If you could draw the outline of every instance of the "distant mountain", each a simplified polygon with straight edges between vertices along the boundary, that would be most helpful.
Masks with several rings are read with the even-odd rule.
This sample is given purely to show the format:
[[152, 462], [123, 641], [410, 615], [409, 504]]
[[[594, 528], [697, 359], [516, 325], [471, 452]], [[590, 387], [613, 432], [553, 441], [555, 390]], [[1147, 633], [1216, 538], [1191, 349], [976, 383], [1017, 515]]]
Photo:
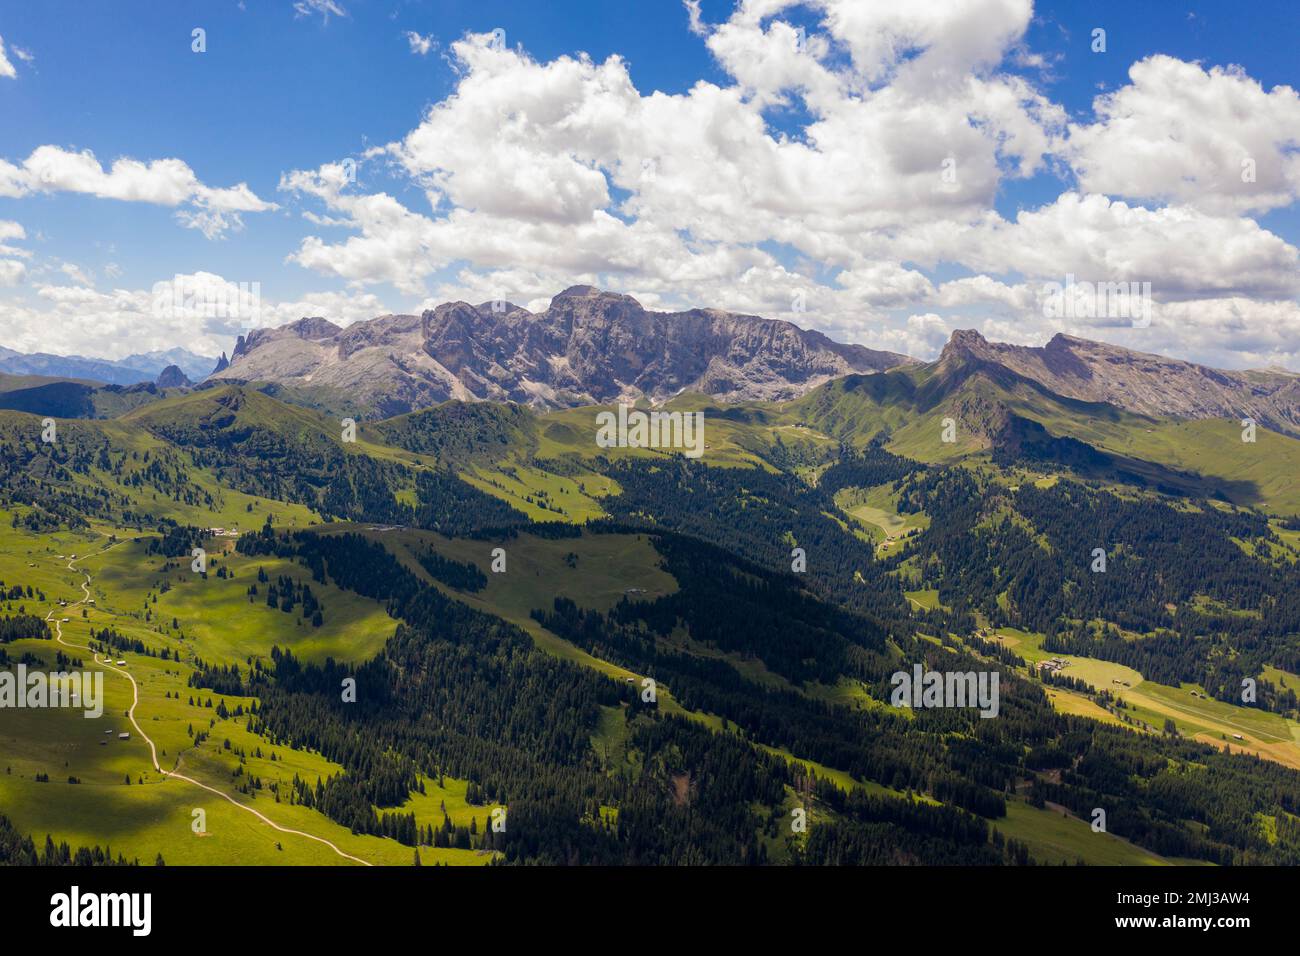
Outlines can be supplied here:
[[52, 378], [67, 378], [87, 380], [108, 384], [127, 385], [153, 380], [161, 369], [151, 370], [112, 361], [78, 356], [61, 356], [44, 353], [24, 354], [6, 350], [6, 354], [0, 357], [0, 372], [15, 375], [35, 375]]
[[982, 369], [1005, 369], [1063, 397], [1086, 402], [1103, 402], [1136, 414], [1197, 420], [1216, 418], [1240, 419], [1250, 417], [1261, 425], [1292, 434], [1300, 434], [1300, 374], [1282, 370], [1227, 371], [1058, 333], [1044, 347], [1029, 347], [987, 342], [976, 330], [955, 331], [937, 363], [940, 372], [970, 374]]
[[[1300, 402], [1296, 389], [1300, 377], [1291, 372], [1224, 371], [1062, 335], [1038, 349], [988, 342], [975, 331], [956, 331], [937, 361], [903, 367], [875, 375], [851, 375], [829, 382], [786, 406], [786, 411], [807, 427], [855, 445], [878, 444], [896, 454], [931, 463], [948, 463], [972, 454], [990, 457], [995, 463], [1067, 468], [1088, 477], [1253, 506], [1293, 509], [1300, 507], [1300, 489], [1292, 478], [1300, 464]], [[1256, 443], [1245, 442], [1241, 420], [1250, 417], [1258, 424]]]
[[177, 366], [191, 382], [199, 382], [212, 371], [217, 359], [213, 357], [199, 354], [180, 347], [176, 347], [163, 351], [154, 351], [130, 355], [121, 360], [122, 364], [146, 370], [154, 370], [154, 378], [169, 366]]
[[1244, 417], [1277, 432], [1300, 438], [1300, 375], [1286, 370], [1227, 371], [1060, 334], [1040, 348], [989, 342], [975, 330], [956, 330], [935, 362], [908, 365], [877, 376], [850, 375], [820, 387], [794, 403], [796, 414], [827, 433], [856, 440], [887, 432], [895, 443], [921, 421], [951, 415], [962, 425], [962, 439], [945, 449], [926, 449], [933, 430], [928, 424], [908, 453], [918, 457], [950, 457], [973, 441], [985, 447], [1005, 431], [1009, 411], [1059, 426], [1068, 421], [1074, 429], [1104, 430], [1123, 421], [1125, 427], [1148, 429], [1153, 422], [1218, 422], [1236, 434]]
[[662, 400], [684, 391], [703, 392], [725, 401], [790, 399], [840, 375], [881, 371], [914, 361], [903, 355], [836, 343], [818, 332], [803, 330], [790, 323], [712, 309], [670, 313], [648, 311], [631, 297], [580, 285], [560, 293], [538, 314], [507, 303], [448, 303], [419, 315], [388, 315], [342, 328], [322, 318], [306, 318], [277, 329], [257, 330], [239, 340], [227, 368], [214, 372], [211, 378], [275, 384], [286, 390], [335, 391], [376, 417], [427, 407], [449, 399], [511, 401], [546, 407], [563, 407], [644, 397]]
[[0, 347], [0, 373], [86, 380], [122, 386], [154, 381], [162, 371], [170, 365], [176, 365], [189, 377], [196, 380], [204, 378], [213, 366], [215, 359], [204, 357], [180, 348], [133, 355], [121, 360], [108, 360], [75, 355], [63, 356], [46, 353], [26, 354]]
[[177, 365], [170, 365], [157, 376], [156, 384], [161, 388], [187, 388], [192, 387], [193, 383]]

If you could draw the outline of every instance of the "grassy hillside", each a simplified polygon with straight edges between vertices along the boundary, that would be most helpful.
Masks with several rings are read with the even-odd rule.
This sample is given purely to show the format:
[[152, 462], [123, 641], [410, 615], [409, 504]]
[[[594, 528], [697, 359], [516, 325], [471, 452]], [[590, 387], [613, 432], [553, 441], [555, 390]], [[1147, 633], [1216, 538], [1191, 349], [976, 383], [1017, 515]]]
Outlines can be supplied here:
[[[1116, 659], [1045, 651], [1043, 633], [1015, 629], [1007, 572], [1025, 566], [1024, 541], [1049, 553], [1065, 547], [1029, 516], [1080, 486], [1122, 502], [1176, 501], [1181, 515], [1202, 516], [1231, 554], [1284, 572], [1297, 566], [1300, 536], [1281, 522], [1171, 493], [1221, 490], [1286, 514], [1297, 443], [1266, 432], [1245, 448], [1230, 423], [1161, 423], [1049, 398], [1010, 382], [974, 378], [949, 391], [925, 367], [841, 380], [787, 406], [720, 406], [701, 396], [680, 395], [671, 408], [706, 413], [704, 468], [679, 468], [666, 450], [597, 447], [594, 408], [538, 414], [525, 408], [457, 403], [359, 427], [349, 442], [338, 418], [243, 386], [226, 386], [155, 398], [110, 420], [59, 420], [56, 444], [41, 443], [39, 416], [1, 411], [0, 583], [23, 588], [2, 610], [48, 617], [59, 639], [20, 638], [0, 646], [7, 659], [53, 668], [60, 652], [105, 675], [109, 707], [98, 722], [68, 712], [16, 711], [0, 727], [0, 808], [22, 831], [172, 863], [412, 863], [415, 847], [339, 822], [348, 815], [294, 797], [332, 780], [333, 795], [419, 827], [485, 830], [492, 808], [541, 812], [524, 779], [582, 792], [571, 838], [596, 855], [620, 845], [667, 846], [663, 819], [703, 807], [775, 861], [832, 853], [821, 840], [782, 832], [789, 810], [806, 806], [819, 833], [859, 834], [881, 816], [900, 816], [872, 837], [912, 848], [909, 826], [948, 833], [972, 824], [970, 842], [925, 859], [996, 861], [990, 826], [1042, 862], [1141, 864], [1266, 851], [1196, 844], [1161, 855], [1141, 846], [1191, 829], [1148, 798], [1160, 767], [1172, 777], [1210, 765], [1272, 829], [1270, 852], [1290, 853], [1286, 806], [1269, 774], [1300, 765], [1300, 722], [1209, 697], [1195, 681], [1160, 683]], [[889, 673], [915, 660], [991, 665], [999, 646], [1031, 664], [1057, 657], [1078, 685], [1046, 687], [1029, 668], [1007, 666], [1009, 723], [975, 729], [964, 715], [899, 712], [887, 704]], [[1146, 816], [1128, 839], [1091, 833], [1052, 762], [1055, 746], [1130, 756], [1143, 773], [1085, 780], [1079, 787], [1114, 787]], [[1174, 608], [1208, 629], [1266, 625], [1269, 614], [1207, 588]], [[282, 534], [312, 527], [323, 536], [357, 535], [380, 548], [361, 560], [294, 551]], [[330, 709], [342, 673], [358, 675], [382, 720]], [[421, 862], [489, 863], [494, 850], [421, 845]], [[529, 529], [528, 520], [578, 525], [614, 514], [646, 531]], [[1300, 685], [1293, 661], [1281, 654], [1258, 673], [1280, 694]], [[711, 780], [755, 794], [745, 816], [729, 817]], [[786, 574], [785, 556], [795, 543], [809, 550], [816, 575]], [[1002, 548], [987, 576], [963, 549], [973, 542]], [[907, 460], [877, 452], [840, 458], [840, 440], [869, 451], [872, 440]], [[300, 596], [289, 613], [268, 602], [271, 585]], [[189, 569], [190, 537], [208, 552], [204, 575]], [[390, 580], [368, 580], [384, 553], [397, 558]], [[1266, 758], [1257, 775], [1222, 750]], [[971, 531], [963, 546], [949, 542], [958, 512]], [[479, 710], [502, 715], [504, 732], [478, 726]], [[373, 752], [372, 728], [405, 728]], [[657, 707], [642, 707], [643, 680], [656, 679]], [[329, 693], [292, 688], [299, 669]], [[1034, 746], [995, 736], [1033, 727]], [[189, 828], [194, 808], [209, 813], [205, 836]], [[720, 861], [756, 850], [710, 844]], [[408, 573], [420, 595], [385, 589]], [[264, 528], [266, 551], [236, 550]], [[942, 441], [943, 419], [957, 420], [957, 442]], [[967, 635], [994, 618], [988, 644]], [[1047, 793], [1048, 807], [1035, 810], [1025, 795]], [[507, 570], [491, 569], [499, 547]]]
[[[261, 654], [287, 633], [272, 611], [259, 623], [242, 611], [214, 610], [204, 599], [171, 607], [185, 623], [179, 628], [159, 623], [169, 595], [150, 607], [154, 620], [146, 623], [134, 609], [142, 595], [139, 580], [153, 573], [139, 543], [123, 537], [115, 546], [98, 534], [35, 536], [8, 531], [0, 536], [0, 580], [30, 580], [47, 599], [23, 602], [27, 611], [67, 618], [58, 641], [20, 640], [4, 645], [11, 657], [30, 655], [35, 665], [51, 668], [59, 650], [81, 662], [77, 665], [104, 674], [104, 716], [91, 720], [72, 710], [14, 710], [0, 726], [0, 750], [8, 771], [0, 780], [0, 808], [21, 830], [77, 844], [107, 845], [129, 857], [150, 863], [160, 852], [169, 864], [355, 864], [322, 843], [273, 829], [239, 807], [252, 807], [284, 827], [318, 835], [349, 854], [375, 864], [409, 865], [414, 852], [390, 840], [352, 834], [313, 810], [275, 798], [273, 787], [285, 795], [294, 775], [313, 782], [343, 770], [315, 754], [251, 735], [236, 712], [253, 704], [250, 699], [193, 689], [188, 683], [196, 655], [234, 661], [246, 651]], [[106, 627], [151, 649], [177, 655], [173, 660], [118, 650], [108, 657], [127, 661], [124, 667], [101, 665], [86, 648], [94, 632]], [[135, 701], [134, 718], [156, 746], [163, 769], [178, 770], [219, 792], [215, 793], [153, 770], [148, 746], [126, 715]], [[490, 858], [467, 850], [423, 848], [424, 862], [480, 864]], [[352, 636], [358, 619], [345, 620], [347, 595], [331, 595], [341, 617], [334, 631]], [[81, 605], [83, 570], [89, 574], [94, 605]], [[197, 833], [191, 828], [196, 808], [206, 814], [206, 832]], [[303, 654], [324, 653], [331, 648], [300, 643]], [[139, 693], [137, 702], [125, 673], [133, 675]], [[446, 779], [453, 792], [465, 782]], [[384, 616], [372, 605], [361, 613]], [[258, 789], [246, 788], [250, 779], [261, 781]]]

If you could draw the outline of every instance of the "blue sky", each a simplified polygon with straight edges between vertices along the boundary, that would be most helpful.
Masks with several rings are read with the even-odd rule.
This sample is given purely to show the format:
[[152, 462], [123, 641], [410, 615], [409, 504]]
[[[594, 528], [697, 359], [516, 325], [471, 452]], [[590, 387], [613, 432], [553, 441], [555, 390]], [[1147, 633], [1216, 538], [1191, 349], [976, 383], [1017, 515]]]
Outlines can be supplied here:
[[[735, 4], [731, 0], [532, 3], [449, 0], [219, 0], [181, 4], [87, 2], [7, 4], [0, 18], [0, 341], [27, 350], [113, 355], [179, 344], [210, 352], [227, 345], [238, 324], [276, 324], [310, 312], [343, 322], [453, 299], [503, 296], [538, 309], [560, 288], [582, 281], [633, 293], [654, 307], [712, 305], [789, 319], [840, 338], [929, 356], [957, 326], [1036, 343], [1062, 330], [1225, 365], [1299, 364], [1296, 246], [1300, 245], [1300, 108], [1294, 92], [1300, 4], [971, 1], [984, 9], [965, 21], [948, 3], [920, 0], [864, 18], [845, 0]], [[1150, 280], [1156, 317], [1147, 328], [1092, 316], [1067, 324], [1045, 318], [1035, 290], [1068, 274], [1096, 281]], [[260, 286], [262, 313], [237, 323], [142, 306], [155, 283], [177, 275]], [[1233, 181], [1239, 156], [1259, 164], [1251, 191]], [[334, 189], [330, 172], [346, 159], [357, 164], [357, 180]], [[947, 194], [927, 177], [950, 157], [956, 178]], [[1093, 109], [1102, 94], [1122, 96], [1113, 114]], [[788, 51], [780, 44], [801, 27], [807, 42]], [[205, 30], [206, 50], [193, 52], [193, 29]], [[1105, 52], [1094, 52], [1093, 29], [1105, 29]]]

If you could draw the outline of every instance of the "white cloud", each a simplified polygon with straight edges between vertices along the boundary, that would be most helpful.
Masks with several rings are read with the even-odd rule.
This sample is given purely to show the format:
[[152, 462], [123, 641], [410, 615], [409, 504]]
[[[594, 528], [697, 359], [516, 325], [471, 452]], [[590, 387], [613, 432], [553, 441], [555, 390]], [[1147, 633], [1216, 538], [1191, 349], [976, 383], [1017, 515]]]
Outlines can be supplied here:
[[1214, 213], [1262, 211], [1290, 204], [1300, 196], [1300, 93], [1285, 85], [1268, 91], [1238, 68], [1205, 68], [1160, 54], [1134, 63], [1129, 71], [1130, 84], [1095, 100], [1096, 123], [1071, 125], [1067, 155], [1085, 189], [1117, 196], [1190, 204]]
[[[1048, 62], [1025, 45], [1029, 0], [979, 0], [973, 3], [860, 4], [845, 0], [808, 0], [820, 20], [801, 31], [782, 19], [793, 0], [745, 0], [722, 24], [704, 24], [698, 5], [685, 0], [688, 23], [734, 82], [725, 86], [701, 81], [681, 95], [639, 92], [619, 56], [598, 63], [580, 54], [538, 63], [521, 50], [494, 46], [489, 35], [469, 35], [451, 45], [458, 86], [399, 141], [367, 153], [367, 159], [389, 159], [424, 191], [428, 208], [409, 207], [387, 192], [359, 192], [336, 163], [283, 176], [281, 189], [325, 208], [302, 213], [313, 224], [353, 230], [350, 237], [306, 236], [289, 261], [358, 286], [386, 282], [431, 304], [452, 297], [481, 301], [499, 296], [542, 307], [554, 292], [577, 281], [611, 287], [663, 306], [712, 305], [784, 318], [848, 339], [897, 348], [900, 342], [931, 349], [942, 325], [978, 311], [1029, 336], [1037, 329], [1044, 280], [1150, 281], [1158, 304], [1227, 299], [1249, 312], [1249, 302], [1276, 303], [1299, 293], [1296, 248], [1233, 209], [1180, 201], [1152, 209], [1097, 193], [1069, 192], [1005, 221], [992, 204], [1007, 180], [1041, 173], [1057, 157], [1083, 155], [1088, 135], [1053, 102], [1024, 77], [998, 69], [1004, 59], [1041, 70]], [[798, 104], [809, 115], [798, 136], [775, 132], [765, 115], [773, 106]], [[974, 274], [937, 284], [925, 273], [946, 262]], [[456, 278], [429, 290], [430, 277], [454, 265]], [[1287, 93], [1254, 91], [1284, 113]], [[1241, 76], [1214, 74], [1214, 83], [1245, 83]], [[808, 311], [790, 306], [798, 291]], [[1149, 83], [1135, 66], [1135, 87]]]
[[1065, 193], [1052, 203], [1036, 210], [1021, 212], [1013, 223], [991, 216], [972, 227], [950, 231], [946, 237], [927, 236], [924, 242], [941, 255], [993, 273], [1017, 272], [1035, 279], [1060, 281], [1067, 273], [1091, 281], [1150, 281], [1156, 298], [1168, 300], [1244, 295], [1269, 299], [1300, 293], [1300, 250], [1245, 217], [1213, 216], [1182, 205], [1151, 209], [1100, 196]]
[[30, 258], [31, 252], [9, 244], [14, 240], [26, 240], [25, 228], [20, 223], [0, 219], [0, 287], [12, 287], [22, 282], [27, 272], [27, 267], [21, 259]]
[[933, 357], [938, 354], [950, 336], [952, 327], [947, 319], [931, 312], [909, 315], [902, 327], [888, 327], [866, 337], [865, 343], [872, 347], [914, 356]]
[[856, 301], [879, 307], [903, 307], [916, 302], [926, 301], [934, 292], [932, 284], [922, 273], [893, 262], [870, 262], [843, 272], [837, 277], [837, 284]]
[[850, 48], [856, 69], [873, 81], [892, 74], [905, 83], [928, 82], [978, 72], [996, 65], [1007, 51], [1021, 39], [1032, 17], [1032, 0], [975, 0], [910, 3], [863, 3], [856, 0], [822, 0], [817, 5], [826, 11], [828, 27]]
[[688, 27], [691, 33], [698, 36], [707, 36], [707, 27], [703, 24], [701, 15], [700, 0], [683, 0], [683, 4], [688, 13]]
[[[1231, 368], [1300, 367], [1300, 304], [1292, 300], [1264, 300], [1230, 297], [1154, 304], [1150, 327], [1136, 327], [1132, 322], [1103, 319], [1048, 319], [1038, 307], [996, 315], [950, 320], [952, 327], [977, 327], [988, 339], [1027, 345], [1041, 345], [1058, 333], [1109, 342], [1126, 348], [1186, 358], [1216, 367]], [[943, 343], [932, 343], [929, 350], [915, 350], [911, 354], [931, 359], [938, 354]]]
[[[16, 78], [17, 74], [16, 70], [11, 61], [7, 58], [5, 48], [3, 37], [0, 37], [0, 78]], [[17, 49], [14, 54], [17, 54]]]
[[294, 3], [295, 17], [300, 18], [321, 15], [323, 25], [327, 24], [331, 15], [342, 17], [348, 17], [347, 11], [338, 3], [333, 0], [298, 0]]
[[210, 238], [219, 237], [229, 230], [243, 227], [239, 213], [274, 210], [276, 205], [262, 200], [244, 183], [225, 188], [212, 188], [200, 182], [192, 169], [181, 160], [172, 158], [144, 162], [129, 158], [118, 158], [107, 171], [90, 150], [77, 152], [50, 145], [44, 145], [35, 149], [20, 166], [0, 159], [0, 196], [19, 197], [42, 192], [72, 192], [129, 202], [142, 202], [171, 207], [186, 206], [176, 216], [187, 227], [199, 228]]
[[940, 286], [933, 300], [939, 306], [950, 308], [973, 306], [995, 306], [1014, 311], [1028, 310], [1036, 305], [1038, 299], [1028, 285], [1009, 285], [985, 275], [978, 275], [949, 281]]
[[[0, 326], [6, 330], [5, 345], [18, 350], [121, 358], [130, 354], [181, 345], [202, 355], [231, 351], [236, 337], [251, 328], [279, 326], [305, 316], [322, 316], [342, 326], [391, 311], [372, 293], [320, 292], [281, 302], [263, 296], [254, 281], [236, 282], [206, 271], [163, 279], [150, 289], [115, 289], [103, 292], [86, 285], [39, 284], [34, 304], [0, 298]], [[213, 307], [212, 303], [237, 304], [241, 307]], [[0, 278], [6, 273], [0, 259]]]
[[79, 285], [86, 287], [94, 287], [94, 281], [85, 271], [75, 264], [66, 262], [61, 264], [59, 268], [61, 273]]
[[433, 36], [434, 35], [424, 36], [412, 31], [407, 31], [405, 35], [410, 47], [410, 51], [414, 54], [425, 56], [437, 47], [437, 42]]
[[[739, 17], [713, 32], [709, 42], [724, 63], [743, 63], [750, 42], [769, 50], [772, 63], [789, 62], [782, 70], [756, 69], [753, 84], [766, 83], [762, 91], [700, 83], [685, 95], [640, 94], [617, 56], [598, 64], [580, 56], [539, 63], [517, 50], [494, 48], [488, 35], [469, 36], [451, 46], [463, 73], [456, 93], [431, 108], [418, 127], [386, 150], [428, 194], [431, 214], [412, 213], [387, 194], [351, 195], [322, 171], [289, 174], [282, 187], [321, 198], [332, 213], [348, 215], [360, 235], [336, 243], [309, 236], [292, 258], [301, 265], [360, 282], [390, 281], [411, 289], [440, 267], [464, 258], [485, 269], [525, 266], [535, 271], [640, 277], [643, 287], [707, 271], [724, 289], [736, 275], [715, 270], [766, 264], [772, 259], [752, 246], [767, 240], [790, 244], [809, 257], [846, 267], [861, 263], [850, 242], [865, 231], [977, 212], [991, 202], [1002, 176], [1032, 173], [1062, 126], [1064, 114], [1018, 78], [969, 77], [939, 95], [882, 88], [863, 100], [850, 78], [836, 77], [819, 61], [830, 41], [815, 36], [796, 49], [794, 30], [782, 23], [752, 25]], [[762, 115], [764, 103], [788, 94], [796, 85], [820, 113], [802, 142], [772, 135]], [[954, 182], [944, 182], [944, 163], [953, 160]]]

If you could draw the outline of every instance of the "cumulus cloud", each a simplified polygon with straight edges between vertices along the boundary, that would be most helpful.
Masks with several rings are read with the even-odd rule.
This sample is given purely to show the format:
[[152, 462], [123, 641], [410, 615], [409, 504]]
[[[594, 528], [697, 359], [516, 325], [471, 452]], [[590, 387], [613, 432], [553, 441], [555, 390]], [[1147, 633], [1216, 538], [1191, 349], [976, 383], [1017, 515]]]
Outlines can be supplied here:
[[176, 216], [183, 225], [200, 229], [210, 238], [220, 237], [231, 229], [243, 228], [240, 213], [273, 210], [277, 205], [262, 200], [244, 183], [225, 188], [214, 188], [201, 183], [192, 169], [181, 160], [172, 158], [144, 162], [129, 158], [118, 158], [107, 171], [90, 150], [74, 151], [51, 145], [37, 147], [20, 166], [0, 159], [0, 197], [20, 197], [36, 193], [70, 192], [129, 202], [141, 202], [170, 207], [184, 206]]
[[[845, 0], [745, 0], [724, 22], [705, 24], [698, 3], [684, 0], [689, 30], [701, 38], [732, 83], [700, 82], [680, 95], [639, 91], [620, 57], [561, 56], [545, 63], [474, 33], [450, 45], [459, 84], [404, 137], [366, 156], [390, 163], [423, 190], [427, 207], [409, 207], [387, 192], [360, 192], [337, 163], [286, 174], [280, 189], [324, 209], [303, 212], [311, 223], [351, 229], [351, 236], [306, 236], [289, 261], [359, 287], [384, 282], [425, 300], [506, 298], [541, 308], [555, 291], [576, 281], [612, 287], [664, 306], [714, 305], [787, 319], [866, 344], [931, 351], [954, 319], [972, 315], [1024, 335], [1061, 331], [1042, 319], [1043, 283], [1063, 280], [1148, 282], [1161, 305], [1227, 299], [1239, 309], [1287, 301], [1298, 294], [1297, 249], [1244, 214], [1288, 199], [1290, 158], [1291, 90], [1264, 91], [1242, 74], [1156, 57], [1133, 66], [1132, 85], [1097, 101], [1094, 124], [1068, 124], [1065, 111], [1024, 77], [999, 68], [1047, 63], [1025, 45], [1030, 0], [978, 0], [972, 3], [861, 4]], [[1128, 123], [1147, 124], [1133, 150], [1176, 134], [1201, 112], [1212, 117], [1207, 154], [1227, 154], [1248, 144], [1270, 169], [1252, 192], [1166, 168], [1170, 190], [1128, 176], [1122, 149]], [[1005, 182], [1060, 167], [1073, 162], [1082, 187], [1006, 220], [993, 207]], [[808, 117], [796, 137], [772, 129], [768, 110], [797, 104]], [[972, 273], [938, 284], [927, 273], [947, 262]], [[1259, 110], [1254, 123], [1233, 128], [1224, 118], [1240, 110]], [[784, 16], [798, 6], [820, 19], [798, 28]], [[1166, 87], [1181, 80], [1191, 89], [1171, 106]], [[430, 290], [427, 281], [452, 266], [456, 277]]]
[[1100, 196], [1068, 192], [1039, 209], [1022, 211], [1013, 222], [991, 215], [966, 226], [946, 230], [943, 236], [927, 230], [902, 239], [918, 256], [959, 261], [971, 268], [998, 274], [1016, 272], [1036, 279], [1061, 281], [1067, 273], [1088, 281], [1150, 281], [1157, 297], [1168, 300], [1243, 295], [1268, 299], [1300, 293], [1300, 251], [1247, 217], [1210, 215], [1188, 207], [1172, 206], [1151, 209]]
[[[321, 316], [343, 325], [392, 311], [374, 293], [329, 291], [280, 300], [262, 296], [259, 282], [230, 280], [208, 271], [165, 277], [146, 289], [96, 290], [75, 266], [58, 270], [74, 284], [41, 283], [35, 286], [34, 301], [0, 300], [0, 326], [6, 330], [6, 346], [23, 351], [42, 351], [57, 354], [88, 354], [110, 358], [180, 345], [205, 355], [231, 351], [236, 336], [255, 328], [279, 326], [306, 316]], [[6, 269], [0, 259], [0, 278]]]
[[1094, 103], [1095, 123], [1070, 125], [1067, 154], [1084, 189], [1122, 197], [1184, 203], [1217, 213], [1261, 211], [1287, 205], [1300, 197], [1300, 93], [1286, 85], [1267, 90], [1237, 67], [1205, 67], [1158, 54], [1134, 63], [1129, 71], [1130, 84], [1098, 98]]
[[932, 312], [909, 315], [903, 324], [883, 328], [867, 335], [865, 343], [872, 347], [914, 356], [929, 358], [936, 356], [950, 337], [953, 326], [944, 317]]
[[0, 220], [0, 242], [4, 242], [16, 239], [21, 240], [26, 238], [26, 233], [24, 227], [19, 223], [12, 221], [4, 220]]
[[[490, 35], [470, 35], [451, 46], [462, 73], [456, 93], [432, 107], [417, 128], [385, 151], [427, 193], [429, 212], [409, 211], [388, 194], [349, 195], [328, 167], [286, 175], [281, 188], [322, 199], [334, 221], [347, 216], [360, 234], [339, 242], [309, 236], [291, 258], [309, 268], [359, 282], [389, 281], [410, 289], [439, 268], [463, 258], [486, 270], [525, 266], [538, 273], [611, 275], [649, 288], [692, 282], [692, 292], [736, 293], [744, 269], [774, 267], [776, 260], [756, 246], [778, 241], [822, 262], [845, 268], [865, 265], [852, 243], [866, 232], [978, 213], [991, 202], [1002, 176], [1029, 175], [1064, 127], [1064, 114], [1017, 77], [963, 76], [941, 87], [883, 88], [863, 97], [865, 79], [850, 67], [836, 72], [822, 61], [845, 37], [801, 36], [786, 23], [757, 21], [744, 8], [708, 36], [719, 62], [739, 71], [757, 49], [768, 53], [749, 81], [726, 88], [702, 82], [683, 95], [641, 94], [618, 56], [597, 63], [578, 55], [542, 63], [493, 43]], [[766, 105], [789, 94], [800, 97], [818, 115], [798, 141], [772, 134], [763, 115]], [[916, 42], [943, 46], [957, 28], [916, 30]], [[944, 63], [977, 63], [981, 57], [947, 52]]]
[[[891, 73], [900, 74], [906, 83], [916, 82], [927, 76], [957, 76], [993, 67], [1023, 35], [1032, 17], [1032, 0], [969, 0], [962, 2], [898, 3], [862, 3], [855, 0], [821, 0], [817, 5], [825, 11], [829, 30], [848, 45], [856, 68], [873, 81]], [[780, 4], [781, 8], [797, 5], [791, 0]]]

